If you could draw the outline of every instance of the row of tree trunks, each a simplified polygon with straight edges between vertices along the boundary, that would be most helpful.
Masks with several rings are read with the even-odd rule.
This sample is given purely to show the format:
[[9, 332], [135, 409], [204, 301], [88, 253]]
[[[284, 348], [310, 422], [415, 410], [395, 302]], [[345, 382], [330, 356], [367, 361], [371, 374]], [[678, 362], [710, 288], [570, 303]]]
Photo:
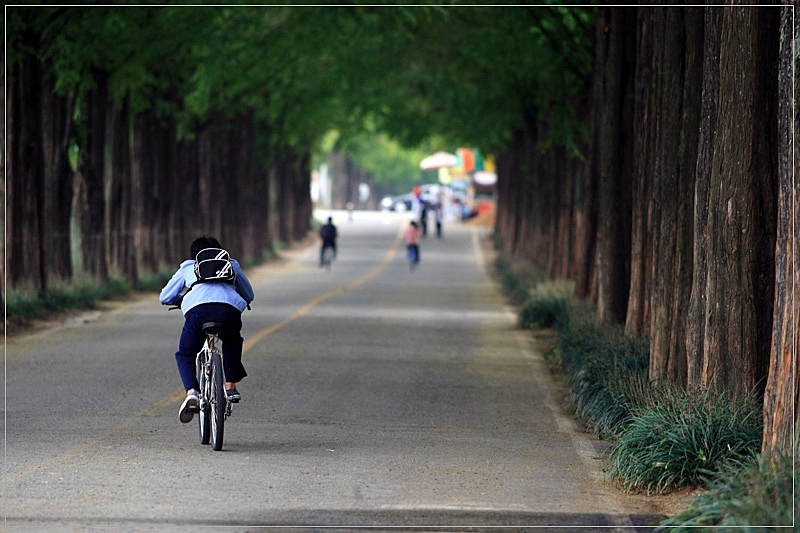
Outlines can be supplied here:
[[[80, 113], [75, 113], [72, 99], [56, 95], [43, 65], [33, 55], [25, 55], [14, 65], [7, 102], [9, 158], [3, 158], [8, 173], [6, 209], [8, 289], [47, 290], [56, 282], [92, 280], [107, 282], [111, 275], [124, 277], [136, 288], [141, 277], [171, 269], [187, 257], [190, 241], [201, 234], [213, 234], [242, 261], [259, 261], [275, 242], [274, 227], [281, 228], [280, 240], [287, 242], [305, 237], [311, 225], [309, 156], [287, 149], [270, 170], [260, 163], [255, 150], [255, 123], [251, 112], [232, 118], [215, 117], [189, 141], [178, 142], [176, 124], [149, 111], [132, 116], [127, 100], [111, 101], [103, 73], [95, 73], [95, 86], [81, 98]], [[69, 158], [70, 142], [79, 147], [76, 170], [72, 169]], [[76, 114], [84, 118], [78, 125], [73, 122]]]
[[[374, 186], [372, 173], [361, 169], [344, 151], [334, 150], [328, 156], [327, 162], [330, 188], [330, 208], [335, 209], [346, 209], [348, 204], [352, 202], [355, 209], [380, 209], [380, 201], [387, 186], [379, 187]], [[369, 187], [370, 195], [366, 201], [361, 201], [360, 187], [363, 183]]]
[[595, 65], [586, 123], [590, 134], [584, 166], [565, 166], [557, 152], [542, 155], [536, 143], [544, 137], [539, 127], [529, 124], [516, 133], [511, 150], [498, 156], [498, 216], [495, 229], [505, 252], [543, 267], [552, 279], [567, 277], [576, 282], [576, 296], [594, 303], [601, 320], [625, 324], [628, 335], [650, 338], [650, 378], [695, 388], [765, 392], [765, 448], [791, 449], [792, 414], [800, 389], [794, 380], [797, 318], [797, 270], [791, 259], [797, 237], [790, 229], [797, 187], [789, 159], [779, 160], [777, 153], [790, 153], [789, 130], [796, 113], [789, 8], [741, 6], [677, 7], [648, 6], [637, 8], [599, 8], [596, 24]]

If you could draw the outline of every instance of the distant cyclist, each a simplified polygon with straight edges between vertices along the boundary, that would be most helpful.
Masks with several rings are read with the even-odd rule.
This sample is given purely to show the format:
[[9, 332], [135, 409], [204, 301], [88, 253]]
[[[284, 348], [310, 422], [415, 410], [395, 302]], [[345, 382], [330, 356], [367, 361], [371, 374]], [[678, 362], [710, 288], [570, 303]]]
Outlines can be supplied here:
[[320, 252], [320, 266], [324, 266], [324, 252], [329, 246], [333, 252], [333, 258], [336, 258], [337, 248], [336, 242], [337, 236], [337, 229], [332, 220], [332, 217], [328, 217], [327, 222], [320, 228], [319, 235], [322, 240], [322, 244]]

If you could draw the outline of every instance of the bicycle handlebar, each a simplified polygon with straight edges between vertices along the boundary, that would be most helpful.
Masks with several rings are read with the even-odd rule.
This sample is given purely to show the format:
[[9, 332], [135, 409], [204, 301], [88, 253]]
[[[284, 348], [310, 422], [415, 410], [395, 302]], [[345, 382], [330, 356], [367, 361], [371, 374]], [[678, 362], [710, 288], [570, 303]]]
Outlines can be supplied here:
[[[179, 305], [170, 304], [168, 303], [162, 302], [162, 305], [167, 306], [171, 306], [173, 307], [169, 307], [168, 311], [175, 310], [179, 310], [181, 309]], [[250, 303], [247, 303], [247, 308], [248, 310], [252, 310]]]

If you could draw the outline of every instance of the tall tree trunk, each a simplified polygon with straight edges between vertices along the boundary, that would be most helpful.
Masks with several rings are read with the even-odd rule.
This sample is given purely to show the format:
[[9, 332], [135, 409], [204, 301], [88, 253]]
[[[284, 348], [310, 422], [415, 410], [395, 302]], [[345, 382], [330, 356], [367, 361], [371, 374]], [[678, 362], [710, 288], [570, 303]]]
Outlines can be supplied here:
[[285, 153], [277, 158], [276, 167], [276, 177], [278, 217], [278, 238], [283, 243], [290, 243], [293, 235], [294, 207], [294, 203], [292, 200], [292, 191], [291, 170], [293, 154], [289, 153]]
[[762, 389], [769, 355], [769, 338], [766, 334], [771, 328], [772, 285], [774, 277], [774, 232], [776, 172], [774, 157], [767, 148], [775, 140], [775, 84], [767, 81], [777, 67], [777, 45], [773, 53], [770, 47], [770, 33], [777, 35], [776, 11], [767, 8], [725, 7], [722, 17], [720, 61], [719, 124], [712, 164], [708, 225], [709, 245], [706, 292], [707, 302], [701, 384], [719, 389]]
[[126, 100], [120, 105], [110, 103], [108, 112], [109, 122], [108, 128], [109, 132], [110, 148], [105, 179], [106, 185], [106, 240], [110, 266], [119, 274], [123, 275], [133, 287], [138, 287], [138, 272], [133, 244], [132, 205], [133, 200], [132, 189], [129, 114]]
[[44, 156], [44, 196], [43, 219], [45, 240], [43, 244], [46, 258], [47, 277], [68, 282], [72, 277], [72, 268], [70, 238], [70, 225], [73, 189], [73, 172], [70, 166], [68, 153], [71, 130], [73, 106], [71, 98], [56, 95], [51, 81], [46, 76], [41, 94], [42, 130], [42, 144]]
[[690, 389], [702, 386], [703, 380], [704, 346], [706, 331], [707, 314], [711, 303], [708, 297], [708, 262], [711, 251], [711, 236], [708, 228], [714, 150], [717, 140], [718, 122], [718, 102], [720, 79], [720, 36], [723, 10], [718, 8], [707, 8], [704, 13], [703, 80], [697, 162], [695, 174], [693, 241], [693, 260], [692, 285], [687, 318], [686, 344], [687, 360], [687, 384]]
[[270, 232], [270, 238], [273, 243], [281, 242], [280, 229], [280, 219], [281, 215], [279, 189], [279, 171], [276, 159], [269, 166], [267, 173], [268, 182], [267, 191], [269, 210], [269, 217], [268, 228]]
[[530, 117], [526, 117], [526, 131], [531, 133], [524, 147], [525, 162], [522, 168], [524, 172], [521, 194], [524, 200], [523, 209], [518, 215], [520, 219], [520, 233], [517, 246], [515, 251], [517, 256], [531, 263], [536, 267], [537, 271], [546, 273], [548, 248], [545, 235], [545, 227], [547, 223], [550, 194], [546, 172], [543, 162], [544, 157], [540, 150], [540, 142], [543, 137], [542, 125]]
[[[0, 204], [0, 231], [7, 239], [7, 215], [8, 195], [7, 182], [8, 178], [7, 149], [7, 131], [11, 108], [7, 100], [6, 85], [7, 87], [6, 70], [7, 63], [0, 61], [0, 65], [3, 66], [2, 83], [0, 87], [0, 101], [2, 101], [6, 119], [6, 126], [0, 132], [0, 175], [7, 177], [0, 182], [0, 194], [6, 200]], [[0, 278], [7, 281], [6, 270], [6, 264], [8, 259], [7, 246], [7, 240], [5, 246], [0, 247]], [[0, 299], [5, 304], [5, 292]], [[9, 288], [6, 283], [5, 288]]]
[[507, 152], [498, 158], [498, 188], [499, 202], [496, 210], [498, 218], [496, 224], [504, 252], [513, 257], [525, 256], [525, 245], [527, 221], [525, 214], [529, 209], [528, 179], [531, 171], [530, 166], [533, 141], [526, 128], [521, 128], [513, 131], [511, 145]]
[[238, 238], [233, 248], [238, 257], [245, 260], [258, 258], [258, 250], [255, 240], [255, 223], [262, 208], [258, 204], [258, 197], [255, 186], [254, 135], [253, 119], [252, 114], [242, 114], [234, 120], [233, 158], [238, 185], [237, 196], [237, 216], [235, 222], [238, 227], [236, 234]]
[[307, 151], [296, 156], [294, 167], [294, 188], [293, 195], [295, 220], [294, 221], [294, 240], [302, 240], [306, 236], [309, 230], [312, 216], [312, 206], [310, 196], [310, 155]]
[[[597, 303], [597, 272], [595, 259], [597, 242], [598, 208], [597, 198], [598, 194], [597, 149], [597, 120], [595, 112], [599, 95], [597, 90], [593, 90], [589, 98], [587, 124], [587, 128], [590, 133], [583, 169], [576, 182], [576, 192], [574, 201], [577, 207], [575, 234], [575, 255], [572, 269], [575, 274], [575, 297], [588, 302]], [[592, 77], [592, 88], [597, 87], [600, 82], [594, 78], [601, 77], [601, 72], [594, 70]], [[598, 31], [596, 39], [602, 34]]]
[[179, 262], [189, 258], [189, 246], [192, 240], [197, 236], [197, 232], [204, 215], [201, 209], [202, 197], [202, 183], [198, 178], [202, 173], [200, 166], [200, 140], [195, 138], [192, 142], [181, 143], [178, 158], [179, 163], [175, 178], [170, 189], [174, 203], [173, 208], [175, 216], [170, 218], [175, 224], [175, 231], [172, 236], [172, 260]]
[[764, 402], [764, 428], [762, 454], [767, 457], [782, 453], [789, 456], [793, 447], [793, 437], [797, 422], [795, 416], [800, 396], [800, 314], [800, 236], [797, 226], [798, 200], [800, 196], [800, 154], [792, 138], [792, 131], [800, 131], [800, 119], [794, 87], [796, 80], [792, 74], [798, 66], [793, 51], [793, 35], [800, 35], [800, 19], [792, 26], [792, 8], [784, 5], [781, 14], [778, 116], [779, 141], [777, 145], [779, 186], [777, 204], [778, 210], [775, 253], [775, 292], [770, 364]]
[[211, 235], [219, 239], [223, 239], [221, 223], [220, 191], [219, 182], [220, 173], [218, 169], [221, 164], [221, 152], [218, 148], [218, 138], [216, 124], [206, 128], [198, 135], [198, 149], [199, 181], [200, 185], [199, 192], [199, 214], [203, 217], [197, 230], [202, 233]]
[[632, 199], [631, 270], [631, 278], [625, 328], [626, 334], [633, 337], [648, 337], [650, 333], [650, 296], [653, 262], [653, 184], [655, 180], [654, 165], [655, 146], [659, 124], [658, 103], [660, 99], [661, 79], [660, 59], [662, 47], [656, 45], [663, 42], [663, 24], [656, 24], [656, 15], [659, 9], [647, 6], [637, 10], [637, 52], [635, 81]]
[[105, 215], [104, 184], [103, 178], [105, 165], [107, 131], [106, 132], [107, 85], [105, 75], [98, 73], [95, 77], [97, 86], [87, 93], [85, 100], [85, 113], [87, 125], [87, 134], [82, 148], [81, 173], [85, 195], [85, 212], [82, 217], [81, 238], [83, 265], [84, 272], [102, 282], [108, 282], [108, 267], [106, 261], [106, 250], [104, 233]]
[[197, 191], [198, 159], [197, 142], [178, 142], [178, 128], [174, 117], [161, 129], [164, 146], [163, 178], [158, 188], [159, 206], [168, 215], [161, 218], [158, 230], [161, 234], [159, 241], [161, 250], [167, 253], [160, 253], [157, 267], [163, 267], [165, 260], [178, 261], [188, 258], [190, 242], [196, 236], [190, 231], [199, 215], [197, 208], [198, 195]]
[[29, 54], [25, 54], [12, 68], [9, 100], [10, 108], [8, 127], [9, 134], [8, 193], [9, 202], [8, 227], [9, 242], [8, 251], [8, 284], [13, 287], [27, 287], [39, 290], [47, 289], [48, 280], [44, 248], [44, 157], [41, 141], [42, 130], [40, 109], [42, 89], [41, 63]]
[[632, 128], [633, 59], [630, 55], [635, 46], [636, 10], [629, 8], [600, 8], [597, 25], [596, 67], [603, 73], [603, 78], [595, 78], [602, 84], [594, 90], [599, 91], [598, 112], [597, 177], [599, 181], [598, 230], [596, 259], [598, 276], [598, 315], [601, 320], [620, 323], [625, 320], [629, 286], [631, 177], [632, 169], [632, 136], [628, 134]]
[[551, 148], [550, 158], [553, 174], [552, 178], [555, 189], [553, 229], [550, 239], [550, 245], [548, 265], [548, 278], [554, 280], [568, 279], [569, 273], [569, 266], [572, 260], [572, 235], [570, 226], [573, 214], [574, 179], [572, 174], [577, 166], [569, 158], [565, 149], [561, 147]]
[[686, 315], [691, 290], [694, 180], [696, 164], [702, 77], [702, 36], [703, 14], [699, 8], [657, 8], [656, 17], [664, 24], [663, 52], [661, 56], [660, 127], [656, 145], [653, 224], [653, 253], [654, 275], [651, 281], [650, 378], [685, 385], [687, 380], [687, 363], [685, 339]]

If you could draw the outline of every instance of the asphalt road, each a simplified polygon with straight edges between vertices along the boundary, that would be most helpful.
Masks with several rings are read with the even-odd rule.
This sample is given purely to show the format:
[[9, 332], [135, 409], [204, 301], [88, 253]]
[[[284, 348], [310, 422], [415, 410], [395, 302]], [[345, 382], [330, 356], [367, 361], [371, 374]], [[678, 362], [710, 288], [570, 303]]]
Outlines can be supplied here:
[[239, 386], [243, 398], [226, 425], [224, 448], [220, 453], [199, 444], [197, 423], [180, 424], [177, 414], [183, 394], [173, 358], [183, 317], [159, 304], [155, 294], [82, 317], [32, 335], [7, 339], [5, 363], [5, 445], [1, 531], [165, 531], [224, 526], [226, 531], [261, 531], [265, 525], [307, 530], [471, 530], [539, 526], [538, 531], [559, 531], [570, 525], [598, 531], [629, 530], [655, 522], [661, 513], [647, 499], [623, 494], [603, 482], [603, 445], [581, 431], [561, 406], [561, 391], [553, 382], [532, 334], [515, 329], [515, 316], [487, 272], [487, 229], [446, 222], [442, 240], [430, 234], [421, 244], [421, 265], [411, 273], [400, 238], [407, 215], [356, 212], [351, 220], [339, 211], [334, 216], [340, 232], [338, 256], [329, 273], [318, 267], [318, 245], [292, 253], [285, 261], [248, 272], [257, 293], [253, 308], [244, 314], [245, 365], [250, 375]]

